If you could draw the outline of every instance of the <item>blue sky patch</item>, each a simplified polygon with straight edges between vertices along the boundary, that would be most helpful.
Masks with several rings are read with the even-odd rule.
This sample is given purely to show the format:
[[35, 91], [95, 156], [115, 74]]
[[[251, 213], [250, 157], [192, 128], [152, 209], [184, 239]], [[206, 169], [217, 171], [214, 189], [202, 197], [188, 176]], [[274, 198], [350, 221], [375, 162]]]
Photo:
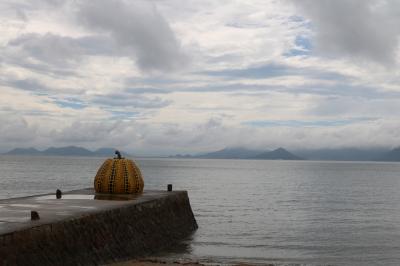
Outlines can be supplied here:
[[85, 108], [88, 105], [83, 102], [76, 99], [69, 99], [67, 100], [55, 100], [54, 103], [63, 108], [81, 109]]
[[299, 35], [299, 36], [296, 37], [295, 42], [296, 46], [299, 47], [303, 48], [305, 50], [312, 50], [313, 47], [311, 42], [310, 39], [304, 36]]
[[313, 46], [309, 38], [305, 37], [306, 36], [298, 35], [300, 36], [296, 36], [295, 43], [295, 48], [292, 49], [283, 55], [288, 57], [292, 56], [301, 56], [310, 55], [312, 50]]

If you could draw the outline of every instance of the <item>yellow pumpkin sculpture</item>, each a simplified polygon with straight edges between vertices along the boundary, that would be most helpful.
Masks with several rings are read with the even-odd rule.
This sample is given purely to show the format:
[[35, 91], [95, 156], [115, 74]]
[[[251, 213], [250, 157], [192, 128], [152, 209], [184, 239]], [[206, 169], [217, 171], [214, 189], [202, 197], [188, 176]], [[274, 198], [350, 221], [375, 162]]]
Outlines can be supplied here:
[[133, 161], [128, 159], [122, 158], [120, 152], [116, 150], [117, 157], [112, 159], [107, 159], [102, 165], [98, 171], [95, 178], [94, 182], [94, 186], [96, 193], [125, 194], [139, 193], [143, 191], [144, 184], [142, 176], [140, 170], [137, 166]]

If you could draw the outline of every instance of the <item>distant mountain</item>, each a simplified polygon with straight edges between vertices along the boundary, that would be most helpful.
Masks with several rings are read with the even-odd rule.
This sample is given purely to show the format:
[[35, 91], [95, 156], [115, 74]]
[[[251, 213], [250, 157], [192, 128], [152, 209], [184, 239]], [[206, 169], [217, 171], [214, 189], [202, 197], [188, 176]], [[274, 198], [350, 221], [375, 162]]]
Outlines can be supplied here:
[[51, 147], [43, 151], [42, 150], [43, 155], [57, 156], [92, 156], [94, 155], [92, 151], [86, 149], [81, 147], [71, 146], [67, 146], [69, 147], [58, 147], [60, 148]]
[[298, 156], [312, 160], [322, 160], [345, 161], [373, 161], [378, 159], [376, 158], [381, 158], [384, 154], [388, 152], [388, 150], [383, 148], [367, 148], [363, 149], [357, 148], [339, 148], [337, 149], [319, 149], [311, 150], [313, 149], [298, 150], [294, 151]]
[[175, 158], [192, 158], [215, 159], [256, 159], [277, 160], [303, 160], [303, 159], [293, 154], [282, 148], [277, 149], [273, 151], [265, 150], [264, 151], [260, 150], [255, 150], [239, 147], [233, 148], [227, 148], [220, 150], [203, 154], [195, 155], [182, 155], [178, 154], [174, 156], [169, 156]]
[[[115, 154], [115, 148], [101, 148], [95, 151], [91, 151], [82, 147], [72, 146], [68, 146], [66, 147], [51, 147], [42, 151], [40, 151], [34, 148], [16, 148], [4, 154], [9, 155], [20, 155], [39, 156], [37, 155], [44, 156], [73, 156], [108, 157], [113, 157]], [[131, 157], [128, 153], [121, 151], [122, 157]]]
[[377, 158], [378, 161], [400, 161], [400, 147], [398, 148], [392, 149], [392, 150], [388, 152], [381, 156], [382, 157]]
[[257, 155], [261, 153], [263, 151], [257, 150], [253, 150], [237, 147], [239, 148], [227, 148], [217, 151], [199, 155], [192, 157], [198, 158], [219, 159], [245, 159], [256, 156]]
[[16, 148], [14, 149], [9, 151], [4, 154], [9, 155], [40, 155], [41, 153], [42, 152], [34, 148]]
[[254, 159], [275, 160], [303, 160], [303, 158], [301, 158], [291, 153], [283, 148], [278, 148], [278, 149], [271, 151], [264, 152], [253, 157], [250, 158]]

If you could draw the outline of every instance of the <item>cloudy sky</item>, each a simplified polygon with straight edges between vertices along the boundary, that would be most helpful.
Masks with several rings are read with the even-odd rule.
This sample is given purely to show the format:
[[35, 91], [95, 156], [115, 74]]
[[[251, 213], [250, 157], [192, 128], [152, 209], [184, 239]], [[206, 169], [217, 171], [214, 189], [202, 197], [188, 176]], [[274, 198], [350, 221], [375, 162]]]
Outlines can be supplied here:
[[400, 145], [400, 74], [399, 70], [400, 2], [395, 0], [380, 1], [356, 0], [315, 1], [309, 0], [248, 0], [244, 1], [192, 0], [164, 0], [142, 1], [116, 0], [1, 0], [0, 8], [0, 152], [16, 147], [45, 148], [51, 146], [77, 145], [92, 149], [103, 147], [118, 147], [136, 154], [194, 153], [234, 146], [271, 149], [282, 146], [291, 149], [305, 148], [370, 147], [394, 147]]

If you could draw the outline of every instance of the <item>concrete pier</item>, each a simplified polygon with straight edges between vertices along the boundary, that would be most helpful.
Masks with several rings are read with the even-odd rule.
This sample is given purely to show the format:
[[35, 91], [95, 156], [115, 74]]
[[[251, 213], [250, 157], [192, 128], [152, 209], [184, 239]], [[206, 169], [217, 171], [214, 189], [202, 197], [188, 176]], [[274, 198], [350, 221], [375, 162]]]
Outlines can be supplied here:
[[[186, 191], [146, 191], [137, 196], [127, 195], [111, 195], [99, 194], [95, 195], [93, 189], [86, 189], [63, 193], [62, 198], [57, 200], [55, 194], [0, 200], [0, 265], [96, 265], [120, 260], [126, 258], [142, 257], [174, 244], [178, 241], [186, 237], [198, 227], [193, 215]], [[40, 217], [36, 220], [31, 220], [31, 211], [36, 211]]]

